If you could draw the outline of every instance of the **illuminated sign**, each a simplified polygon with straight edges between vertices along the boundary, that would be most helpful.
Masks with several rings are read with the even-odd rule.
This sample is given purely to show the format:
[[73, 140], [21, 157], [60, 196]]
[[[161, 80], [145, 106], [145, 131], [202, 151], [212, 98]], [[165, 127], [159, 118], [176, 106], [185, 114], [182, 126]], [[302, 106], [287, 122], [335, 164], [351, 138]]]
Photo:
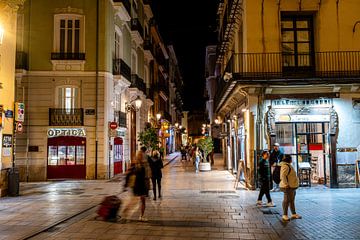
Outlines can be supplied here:
[[86, 132], [84, 128], [49, 128], [47, 134], [49, 138], [63, 136], [67, 136], [82, 137], [86, 137]]
[[293, 115], [287, 114], [285, 115], [276, 115], [275, 120], [277, 122], [330, 122], [330, 115]]

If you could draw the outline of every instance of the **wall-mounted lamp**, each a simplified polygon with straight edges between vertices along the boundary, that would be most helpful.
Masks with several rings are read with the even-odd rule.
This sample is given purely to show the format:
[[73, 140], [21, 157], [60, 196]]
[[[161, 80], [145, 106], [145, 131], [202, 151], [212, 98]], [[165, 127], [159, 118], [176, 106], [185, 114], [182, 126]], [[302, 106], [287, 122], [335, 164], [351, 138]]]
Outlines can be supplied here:
[[226, 72], [225, 71], [223, 78], [224, 81], [227, 82], [231, 79], [232, 79], [233, 75], [232, 77], [232, 73]]
[[161, 118], [161, 113], [157, 113], [156, 116], [157, 120], [159, 121]]
[[127, 112], [135, 111], [139, 111], [142, 105], [142, 101], [140, 97], [138, 95], [135, 100], [130, 101], [130, 103], [125, 102], [125, 108]]
[[215, 124], [217, 124], [217, 126], [220, 122], [220, 120], [219, 119], [215, 119]]
[[0, 46], [3, 42], [3, 40], [5, 31], [2, 25], [0, 25]]
[[178, 128], [179, 126], [179, 124], [177, 123], [175, 123], [175, 127]]
[[240, 111], [245, 112], [248, 110], [245, 108], [244, 108]]

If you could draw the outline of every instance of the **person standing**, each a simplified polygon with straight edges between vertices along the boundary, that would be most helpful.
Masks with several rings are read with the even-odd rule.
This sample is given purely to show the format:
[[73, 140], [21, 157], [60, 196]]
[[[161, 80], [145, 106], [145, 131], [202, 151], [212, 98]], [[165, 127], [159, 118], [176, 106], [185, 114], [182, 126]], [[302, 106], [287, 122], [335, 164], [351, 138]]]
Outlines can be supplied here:
[[292, 159], [291, 155], [285, 155], [283, 160], [280, 164], [281, 168], [280, 179], [281, 179], [280, 184], [280, 190], [284, 193], [284, 197], [282, 205], [283, 209], [283, 214], [282, 218], [285, 222], [290, 220], [288, 216], [288, 211], [289, 205], [292, 214], [291, 219], [299, 219], [303, 218], [298, 214], [296, 213], [295, 204], [296, 189], [299, 187], [299, 181], [295, 170], [291, 164], [292, 163]]
[[260, 190], [257, 202], [257, 206], [262, 206], [263, 203], [262, 200], [263, 197], [265, 194], [268, 202], [266, 206], [271, 207], [275, 207], [275, 206], [272, 201], [270, 194], [271, 182], [271, 171], [270, 167], [269, 158], [270, 156], [268, 151], [264, 150], [262, 153], [262, 155], [261, 159], [259, 163], [259, 169], [260, 185]]
[[[273, 146], [273, 149], [270, 154], [270, 159], [271, 173], [272, 175], [275, 169], [276, 168], [280, 168], [280, 165], [279, 165], [282, 160], [284, 156], [284, 155], [280, 149], [280, 145], [279, 143], [275, 143]], [[272, 191], [276, 191], [280, 189], [279, 188], [278, 184], [274, 182], [271, 179], [271, 182], [273, 182], [274, 187], [272, 190]]]
[[199, 171], [199, 164], [201, 160], [202, 156], [200, 149], [197, 145], [195, 148], [195, 163], [196, 173], [200, 172]]
[[158, 186], [158, 198], [162, 199], [160, 198], [162, 197], [161, 192], [161, 182], [162, 174], [163, 162], [160, 158], [160, 154], [158, 151], [154, 151], [151, 158], [148, 158], [149, 163], [151, 170], [152, 175], [151, 175], [153, 190], [154, 198], [152, 199], [156, 200], [157, 199], [156, 196], [157, 196], [156, 191], [156, 186]]

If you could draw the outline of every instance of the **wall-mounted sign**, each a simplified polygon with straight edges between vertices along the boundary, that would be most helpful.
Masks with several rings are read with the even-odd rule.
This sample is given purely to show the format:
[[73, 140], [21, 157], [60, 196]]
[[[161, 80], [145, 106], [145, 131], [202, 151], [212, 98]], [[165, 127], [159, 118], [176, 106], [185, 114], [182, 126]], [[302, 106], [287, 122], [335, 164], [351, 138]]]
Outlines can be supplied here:
[[12, 135], [7, 134], [3, 134], [2, 143], [2, 147], [5, 148], [11, 148], [12, 146]]
[[8, 118], [13, 118], [13, 111], [11, 110], [6, 110], [5, 113], [5, 117]]
[[49, 138], [63, 136], [69, 136], [82, 137], [86, 137], [86, 132], [84, 128], [49, 128], [47, 134]]
[[85, 109], [85, 115], [95, 115], [95, 109]]
[[275, 117], [275, 121], [278, 122], [330, 122], [330, 115], [296, 115], [287, 114], [283, 115], [276, 115]]
[[21, 122], [17, 122], [16, 125], [16, 132], [20, 134], [23, 133], [23, 123]]
[[25, 104], [23, 103], [16, 102], [15, 105], [15, 121], [22, 122], [25, 120]]
[[29, 152], [39, 152], [39, 146], [29, 146], [28, 149]]
[[114, 130], [114, 128], [115, 130], [118, 126], [117, 122], [110, 122], [109, 124], [109, 128]]

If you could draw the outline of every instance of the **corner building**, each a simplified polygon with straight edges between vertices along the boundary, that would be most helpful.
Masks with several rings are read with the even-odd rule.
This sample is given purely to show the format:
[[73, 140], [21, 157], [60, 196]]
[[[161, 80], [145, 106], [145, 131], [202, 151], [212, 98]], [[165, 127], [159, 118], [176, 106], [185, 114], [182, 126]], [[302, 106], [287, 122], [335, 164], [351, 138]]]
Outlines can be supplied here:
[[239, 159], [244, 160], [246, 183], [250, 189], [256, 186], [257, 162], [263, 149], [270, 149], [275, 142], [280, 143], [283, 152], [292, 156], [293, 164], [299, 175], [302, 168], [307, 166], [311, 168], [311, 183], [323, 184], [332, 187], [350, 185], [354, 184], [355, 161], [360, 158], [360, 28], [359, 21], [360, 1], [342, 1], [330, 0], [326, 1], [294, 0], [283, 1], [237, 0], [225, 0], [220, 3], [218, 8], [219, 24], [219, 44], [217, 50], [217, 92], [214, 99], [214, 109], [216, 116], [221, 123], [223, 140], [224, 160], [229, 170], [237, 172]]
[[[20, 171], [21, 180], [37, 181], [49, 179], [105, 179], [125, 171], [138, 148], [137, 135], [144, 127], [152, 102], [147, 96], [147, 89], [150, 85], [149, 68], [149, 56], [144, 53], [144, 40], [149, 33], [151, 14], [150, 1], [122, 0], [124, 1], [106, 0], [46, 1], [41, 0], [28, 0], [18, 13], [18, 30], [16, 79], [17, 85], [16, 98], [26, 103], [26, 119], [24, 123], [24, 132], [17, 135], [16, 158], [15, 162]], [[143, 101], [139, 109], [135, 108], [134, 100], [139, 98]]]

